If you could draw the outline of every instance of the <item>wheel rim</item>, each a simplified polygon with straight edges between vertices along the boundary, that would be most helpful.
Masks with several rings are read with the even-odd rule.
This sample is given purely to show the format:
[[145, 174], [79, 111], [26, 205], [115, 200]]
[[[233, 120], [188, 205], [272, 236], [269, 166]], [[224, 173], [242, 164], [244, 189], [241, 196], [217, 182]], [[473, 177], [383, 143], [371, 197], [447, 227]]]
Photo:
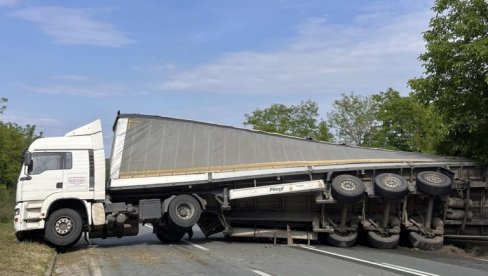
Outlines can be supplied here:
[[195, 212], [194, 206], [189, 202], [185, 202], [180, 202], [176, 207], [176, 213], [177, 217], [184, 220], [188, 220], [192, 218]]
[[401, 180], [396, 177], [392, 176], [385, 176], [382, 181], [387, 187], [394, 188], [399, 187], [401, 184]]
[[437, 175], [435, 174], [426, 174], [424, 177], [426, 180], [430, 182], [435, 184], [439, 184], [443, 182], [443, 179]]
[[62, 236], [66, 235], [72, 231], [73, 227], [73, 221], [68, 217], [62, 217], [56, 221], [54, 227], [55, 230], [58, 235], [62, 235]]
[[349, 180], [345, 180], [340, 183], [341, 188], [348, 191], [352, 191], [352, 190], [356, 189], [356, 183], [352, 182], [354, 181]]

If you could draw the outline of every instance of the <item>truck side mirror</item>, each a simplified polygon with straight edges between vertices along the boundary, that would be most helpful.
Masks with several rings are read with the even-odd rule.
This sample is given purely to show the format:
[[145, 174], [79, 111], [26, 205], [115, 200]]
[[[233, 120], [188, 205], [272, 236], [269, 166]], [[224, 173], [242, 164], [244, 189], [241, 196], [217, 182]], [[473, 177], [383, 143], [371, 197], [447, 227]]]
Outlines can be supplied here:
[[32, 156], [32, 153], [26, 150], [23, 156], [23, 163], [27, 168], [28, 175], [32, 170], [33, 164]]
[[22, 160], [23, 158], [23, 163], [25, 166], [29, 166], [31, 164], [32, 158], [32, 153], [28, 151], [25, 151]]

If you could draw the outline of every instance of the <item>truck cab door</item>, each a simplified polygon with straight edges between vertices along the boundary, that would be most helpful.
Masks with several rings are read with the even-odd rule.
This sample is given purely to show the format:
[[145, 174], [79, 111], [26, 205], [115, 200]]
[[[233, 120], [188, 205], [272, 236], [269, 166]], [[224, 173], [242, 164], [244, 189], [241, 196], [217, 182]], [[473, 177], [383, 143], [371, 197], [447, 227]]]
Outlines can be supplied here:
[[89, 150], [73, 150], [72, 152], [71, 161], [72, 165], [69, 170], [65, 170], [64, 180], [65, 186], [64, 192], [74, 193], [77, 192], [89, 192], [90, 174], [90, 167]]
[[30, 168], [29, 177], [22, 180], [22, 196], [21, 201], [39, 200], [43, 200], [50, 195], [56, 193], [63, 191], [64, 181], [64, 169], [66, 166], [66, 157], [67, 153], [59, 152], [35, 152], [32, 156], [32, 168]]

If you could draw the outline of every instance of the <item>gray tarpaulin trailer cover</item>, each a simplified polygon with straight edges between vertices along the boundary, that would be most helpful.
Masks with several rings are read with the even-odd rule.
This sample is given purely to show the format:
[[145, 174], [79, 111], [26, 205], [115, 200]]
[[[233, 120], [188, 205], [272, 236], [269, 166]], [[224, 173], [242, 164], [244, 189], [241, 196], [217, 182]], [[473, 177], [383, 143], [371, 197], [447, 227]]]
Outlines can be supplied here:
[[111, 179], [126, 179], [194, 174], [213, 172], [226, 172], [325, 165], [393, 163], [451, 162], [469, 161], [464, 159], [416, 153], [367, 148], [328, 143], [246, 129], [208, 123], [164, 117], [130, 114], [119, 114], [114, 125], [114, 139], [111, 162]]

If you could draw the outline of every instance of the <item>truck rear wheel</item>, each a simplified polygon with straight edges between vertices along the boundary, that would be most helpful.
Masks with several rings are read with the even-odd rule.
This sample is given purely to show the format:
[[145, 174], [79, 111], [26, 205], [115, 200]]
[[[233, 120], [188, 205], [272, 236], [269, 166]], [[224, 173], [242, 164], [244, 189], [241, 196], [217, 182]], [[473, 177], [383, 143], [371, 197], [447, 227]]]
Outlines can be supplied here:
[[418, 190], [426, 194], [437, 196], [443, 195], [449, 193], [451, 189], [452, 180], [445, 175], [437, 172], [431, 171], [427, 171], [421, 172], [416, 176], [416, 183]]
[[327, 238], [327, 242], [332, 245], [338, 247], [344, 247], [342, 248], [354, 246], [356, 242], [358, 237], [358, 236], [357, 232], [348, 232], [347, 234], [333, 233], [328, 235]]
[[169, 204], [168, 212], [169, 218], [172, 223], [178, 227], [183, 228], [189, 228], [193, 226], [199, 219], [201, 214], [201, 208], [199, 203], [194, 197], [189, 195], [184, 194], [176, 196]]
[[185, 234], [185, 232], [173, 232], [159, 231], [155, 233], [157, 237], [162, 243], [172, 243], [177, 242], [181, 240]]
[[332, 185], [331, 189], [332, 195], [335, 199], [341, 202], [348, 203], [355, 203], [362, 199], [365, 189], [364, 183], [358, 178], [352, 175], [343, 174], [345, 175], [340, 175], [336, 177], [332, 180]]
[[381, 249], [389, 249], [396, 248], [399, 242], [400, 236], [399, 234], [392, 234], [388, 236], [383, 236], [378, 233], [374, 231], [368, 231], [367, 233], [367, 237], [368, 241], [373, 247]]
[[46, 222], [45, 233], [45, 239], [52, 244], [57, 247], [68, 247], [73, 245], [80, 239], [82, 232], [82, 219], [79, 213], [72, 209], [65, 208], [54, 211], [49, 217]]
[[380, 196], [386, 199], [390, 199], [395, 200], [404, 197], [408, 192], [408, 185], [405, 179], [401, 176], [396, 174], [388, 173], [383, 173], [376, 176], [374, 181], [375, 187], [375, 192]]
[[409, 239], [413, 247], [416, 248], [423, 250], [437, 250], [441, 249], [443, 245], [444, 237], [442, 236], [426, 237], [416, 232], [411, 231], [409, 234]]

